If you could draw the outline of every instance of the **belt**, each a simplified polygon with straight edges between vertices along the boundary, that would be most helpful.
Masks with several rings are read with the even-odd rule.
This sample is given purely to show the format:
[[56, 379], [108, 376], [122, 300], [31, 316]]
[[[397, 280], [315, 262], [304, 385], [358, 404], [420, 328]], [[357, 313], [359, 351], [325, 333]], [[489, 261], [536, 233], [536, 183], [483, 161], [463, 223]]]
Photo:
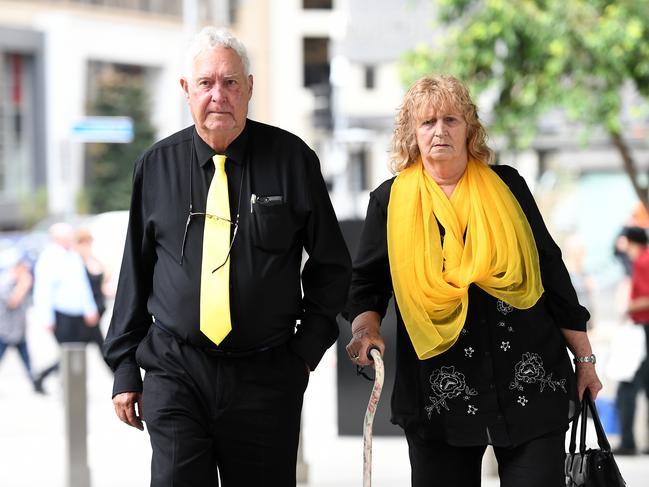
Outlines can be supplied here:
[[268, 345], [262, 347], [245, 350], [226, 350], [200, 346], [185, 340], [176, 333], [163, 325], [159, 321], [155, 320], [152, 324], [165, 333], [171, 336], [180, 343], [202, 351], [210, 355], [227, 358], [240, 358], [252, 356], [286, 344], [292, 335], [292, 334]]

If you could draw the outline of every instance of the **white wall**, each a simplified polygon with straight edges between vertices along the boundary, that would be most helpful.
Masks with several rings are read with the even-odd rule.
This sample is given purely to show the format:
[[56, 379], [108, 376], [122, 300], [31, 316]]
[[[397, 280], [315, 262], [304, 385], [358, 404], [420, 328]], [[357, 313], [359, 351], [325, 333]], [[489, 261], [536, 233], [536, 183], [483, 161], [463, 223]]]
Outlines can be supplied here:
[[302, 49], [304, 37], [329, 37], [333, 42], [345, 33], [345, 1], [335, 1], [333, 10], [302, 10], [302, 0], [270, 0], [270, 72], [271, 80], [269, 93], [270, 97], [271, 117], [270, 123], [295, 133], [309, 143], [313, 143], [314, 135], [312, 131], [311, 115], [314, 105], [314, 98], [310, 91], [303, 87], [303, 54]]
[[357, 63], [348, 63], [345, 72], [345, 79], [341, 87], [340, 113], [345, 116], [362, 117], [384, 116], [396, 113], [404, 94], [404, 90], [399, 81], [397, 62], [392, 62], [375, 65], [375, 89], [366, 89], [364, 84], [365, 66]]

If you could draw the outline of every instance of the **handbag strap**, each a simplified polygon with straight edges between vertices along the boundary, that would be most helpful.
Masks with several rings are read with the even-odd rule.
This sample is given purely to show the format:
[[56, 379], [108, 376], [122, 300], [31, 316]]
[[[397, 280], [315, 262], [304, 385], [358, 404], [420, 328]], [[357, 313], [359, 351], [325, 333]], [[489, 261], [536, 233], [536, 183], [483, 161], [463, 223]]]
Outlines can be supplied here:
[[569, 453], [575, 453], [576, 447], [576, 440], [577, 422], [581, 421], [579, 449], [580, 454], [584, 454], [586, 450], [586, 436], [588, 412], [590, 412], [595, 428], [598, 444], [601, 450], [606, 451], [610, 451], [610, 444], [607, 438], [596, 408], [595, 404], [587, 388], [584, 392], [582, 400], [580, 414], [573, 422], [571, 430], [571, 435], [569, 449]]
[[574, 454], [576, 450], [576, 439], [577, 425], [579, 421], [583, 414], [583, 400], [581, 406], [577, 416], [574, 419], [571, 426], [571, 431], [569, 447], [569, 453]]
[[587, 405], [590, 410], [593, 420], [596, 432], [597, 440], [599, 446], [601, 450], [605, 451], [609, 451], [611, 450], [609, 442], [606, 435], [597, 410], [595, 403], [591, 397], [590, 393], [588, 389], [586, 389], [584, 395], [585, 396]]

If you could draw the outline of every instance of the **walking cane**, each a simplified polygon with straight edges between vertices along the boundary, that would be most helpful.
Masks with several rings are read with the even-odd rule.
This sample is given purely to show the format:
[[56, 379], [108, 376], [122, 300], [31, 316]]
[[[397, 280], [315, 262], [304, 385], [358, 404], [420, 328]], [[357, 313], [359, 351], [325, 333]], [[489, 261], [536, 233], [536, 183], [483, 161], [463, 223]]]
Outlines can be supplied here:
[[382, 390], [384, 379], [384, 367], [382, 358], [379, 349], [375, 347], [371, 347], [368, 352], [368, 357], [374, 361], [375, 373], [375, 378], [373, 387], [365, 414], [363, 432], [363, 444], [364, 448], [363, 453], [363, 487], [371, 487], [372, 449], [372, 427], [374, 418]]

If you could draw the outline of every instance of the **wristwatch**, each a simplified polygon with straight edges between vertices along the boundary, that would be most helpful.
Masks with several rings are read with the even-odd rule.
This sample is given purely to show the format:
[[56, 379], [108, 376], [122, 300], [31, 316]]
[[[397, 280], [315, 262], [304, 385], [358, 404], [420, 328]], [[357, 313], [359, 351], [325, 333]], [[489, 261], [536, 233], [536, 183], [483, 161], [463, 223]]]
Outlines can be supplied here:
[[590, 363], [595, 364], [596, 362], [596, 355], [592, 354], [588, 356], [576, 357], [572, 360], [575, 364], [586, 363]]

